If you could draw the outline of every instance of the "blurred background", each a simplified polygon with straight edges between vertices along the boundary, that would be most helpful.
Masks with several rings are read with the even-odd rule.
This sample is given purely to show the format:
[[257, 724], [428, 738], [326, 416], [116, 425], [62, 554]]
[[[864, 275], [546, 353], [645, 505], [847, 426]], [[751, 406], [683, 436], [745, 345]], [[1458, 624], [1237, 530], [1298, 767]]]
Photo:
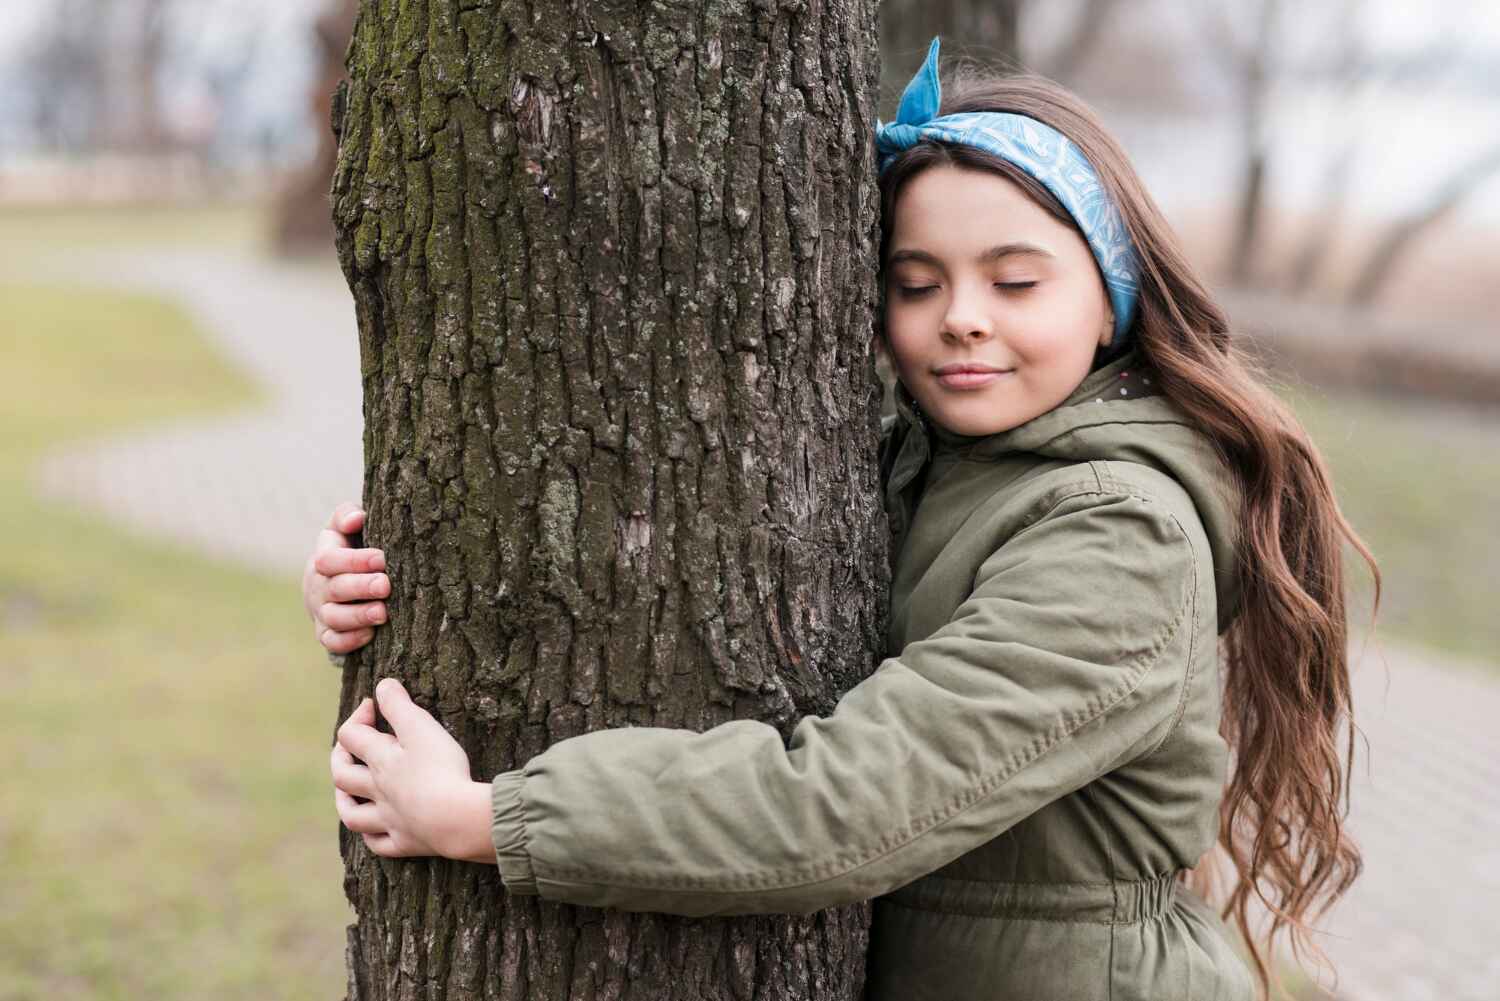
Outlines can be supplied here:
[[[335, 502], [357, 497], [361, 481], [358, 361], [352, 307], [331, 251], [329, 96], [340, 75], [354, 8], [341, 0], [7, 0], [0, 9], [0, 699], [0, 999], [334, 997], [342, 987], [345, 908], [325, 761], [338, 685], [298, 604], [299, 566]], [[1189, 250], [1328, 457], [1344, 509], [1379, 557], [1387, 586], [1372, 634], [1369, 584], [1354, 563], [1357, 713], [1362, 732], [1350, 824], [1366, 852], [1367, 874], [1331, 915], [1319, 940], [1341, 974], [1287, 968], [1295, 996], [1350, 1001], [1477, 1001], [1500, 997], [1500, 617], [1492, 575], [1500, 557], [1500, 119], [1500, 8], [1483, 0], [989, 0], [884, 0], [885, 118], [937, 32], [946, 56], [1037, 70], [1081, 92], [1121, 139]]]

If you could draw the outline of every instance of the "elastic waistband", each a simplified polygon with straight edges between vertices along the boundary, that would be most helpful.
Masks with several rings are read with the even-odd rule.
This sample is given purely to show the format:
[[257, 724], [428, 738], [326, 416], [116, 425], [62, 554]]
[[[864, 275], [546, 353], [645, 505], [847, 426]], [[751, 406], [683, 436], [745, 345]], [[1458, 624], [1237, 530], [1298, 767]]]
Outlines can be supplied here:
[[1172, 872], [1144, 880], [1079, 883], [1013, 883], [926, 876], [879, 899], [909, 908], [982, 917], [999, 917], [1092, 923], [1127, 924], [1156, 919], [1173, 907], [1178, 873]]

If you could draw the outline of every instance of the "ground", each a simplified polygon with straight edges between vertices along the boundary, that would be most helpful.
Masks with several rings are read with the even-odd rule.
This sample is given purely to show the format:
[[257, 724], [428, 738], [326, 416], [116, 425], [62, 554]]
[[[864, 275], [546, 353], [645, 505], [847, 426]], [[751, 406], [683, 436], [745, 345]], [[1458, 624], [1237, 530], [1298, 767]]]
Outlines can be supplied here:
[[[7, 698], [0, 700], [0, 757], [18, 764], [0, 791], [0, 975], [0, 999], [336, 997], [342, 983], [344, 907], [326, 764], [337, 686], [298, 604], [296, 575], [318, 526], [336, 501], [357, 496], [361, 476], [358, 365], [348, 296], [329, 261], [270, 263], [257, 252], [249, 213], [202, 210], [183, 214], [27, 217], [0, 236], [0, 306], [16, 333], [0, 341], [0, 517], [14, 541], [0, 550], [0, 661], [6, 665]], [[1500, 419], [1490, 412], [1325, 394], [1306, 387], [1289, 395], [1329, 458], [1344, 507], [1381, 557], [1388, 584], [1382, 626], [1356, 674], [1356, 708], [1364, 733], [1349, 828], [1366, 848], [1367, 875], [1334, 914], [1324, 945], [1343, 973], [1339, 996], [1350, 1001], [1466, 1001], [1491, 998], [1500, 969], [1491, 948], [1500, 890], [1500, 737], [1500, 687], [1490, 571], [1499, 556], [1491, 509], [1500, 489]]]

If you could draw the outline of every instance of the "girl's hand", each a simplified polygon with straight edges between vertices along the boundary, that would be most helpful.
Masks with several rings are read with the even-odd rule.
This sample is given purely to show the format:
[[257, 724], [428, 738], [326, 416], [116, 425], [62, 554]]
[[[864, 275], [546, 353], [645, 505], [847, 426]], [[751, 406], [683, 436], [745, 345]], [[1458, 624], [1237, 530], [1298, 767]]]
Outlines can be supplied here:
[[390, 595], [390, 580], [383, 572], [386, 566], [383, 551], [373, 548], [352, 548], [347, 534], [359, 531], [365, 523], [365, 512], [354, 502], [345, 502], [336, 508], [327, 526], [319, 533], [314, 549], [305, 566], [302, 583], [304, 606], [313, 620], [318, 641], [331, 653], [344, 654], [370, 643], [376, 625], [386, 622], [387, 609], [382, 599]]
[[349, 831], [359, 834], [372, 852], [385, 858], [437, 855], [460, 860], [497, 864], [491, 836], [490, 784], [472, 781], [466, 752], [429, 713], [414, 703], [400, 683], [388, 677], [375, 687], [380, 710], [394, 731], [394, 736], [375, 730], [375, 704], [365, 698], [339, 730], [331, 761], [337, 813]]

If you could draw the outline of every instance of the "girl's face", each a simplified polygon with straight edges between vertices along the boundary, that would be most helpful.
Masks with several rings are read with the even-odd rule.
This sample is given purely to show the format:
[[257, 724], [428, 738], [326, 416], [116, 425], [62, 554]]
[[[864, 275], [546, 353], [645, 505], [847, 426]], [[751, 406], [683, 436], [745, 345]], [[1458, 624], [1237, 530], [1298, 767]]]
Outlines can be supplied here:
[[1111, 339], [1114, 315], [1094, 259], [1084, 237], [1039, 206], [1010, 180], [986, 171], [940, 166], [927, 169], [906, 183], [897, 199], [886, 266], [885, 330], [895, 372], [927, 416], [955, 434], [978, 436], [1011, 429], [1059, 405], [1090, 372], [1096, 349]]

